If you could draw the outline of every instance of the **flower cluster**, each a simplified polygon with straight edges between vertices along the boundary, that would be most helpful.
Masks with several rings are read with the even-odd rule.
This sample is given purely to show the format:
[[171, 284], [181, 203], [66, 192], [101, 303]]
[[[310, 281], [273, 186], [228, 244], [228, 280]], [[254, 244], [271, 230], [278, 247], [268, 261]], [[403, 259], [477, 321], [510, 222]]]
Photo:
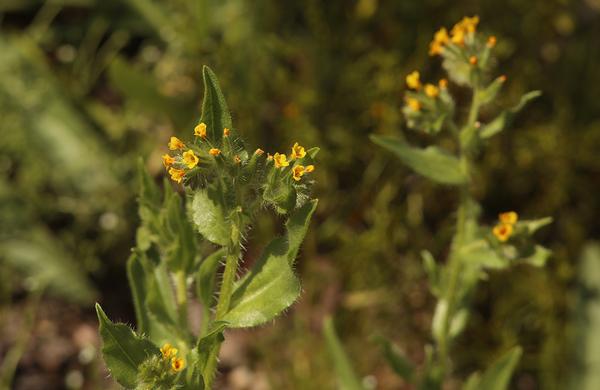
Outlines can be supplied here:
[[168, 343], [166, 342], [160, 350], [164, 361], [169, 361], [170, 363], [171, 370], [175, 373], [182, 371], [185, 367], [185, 361], [183, 358], [177, 357], [178, 350]]
[[[445, 27], [440, 28], [435, 34], [429, 48], [429, 54], [433, 56], [440, 56], [443, 61], [443, 66], [447, 72], [450, 80], [459, 85], [468, 86], [478, 90], [482, 85], [484, 76], [488, 73], [490, 66], [490, 54], [497, 41], [496, 37], [491, 36], [486, 39], [477, 34], [478, 16], [464, 18], [452, 27], [449, 33]], [[448, 91], [448, 80], [443, 78], [436, 83], [422, 83], [419, 72], [415, 70], [406, 76], [406, 83], [408, 90], [405, 95], [405, 104], [403, 108], [403, 113], [409, 128], [422, 130], [427, 133], [438, 133], [445, 125], [449, 125], [454, 115], [455, 102]], [[484, 88], [486, 99], [491, 100], [505, 80], [506, 76], [499, 76], [488, 87]]]
[[[229, 139], [231, 133], [228, 128], [223, 128], [223, 143], [227, 150], [225, 152], [211, 143], [207, 136], [206, 124], [200, 123], [194, 128], [194, 136], [201, 142], [187, 144], [172, 135], [168, 144], [169, 149], [175, 152], [174, 156], [166, 153], [162, 157], [162, 161], [170, 176], [173, 181], [180, 183], [194, 171], [198, 166], [203, 164], [208, 165], [218, 160], [222, 163], [229, 163], [233, 165], [246, 164], [249, 159], [242, 153], [231, 153], [234, 149]], [[286, 170], [292, 179], [297, 182], [301, 181], [303, 176], [314, 171], [314, 165], [302, 165], [303, 160], [307, 154], [305, 148], [297, 143], [295, 143], [288, 158], [284, 153], [267, 154], [267, 162], [272, 162], [273, 168]], [[263, 149], [258, 149], [253, 153], [256, 158], [261, 157], [264, 153]]]
[[[305, 166], [301, 164], [301, 160], [307, 155], [304, 147], [303, 147], [296, 142], [292, 147], [289, 160], [285, 154], [280, 153], [276, 153], [272, 156], [268, 153], [267, 160], [273, 162], [275, 168], [290, 170], [292, 179], [297, 182], [301, 180], [303, 175], [313, 172], [315, 168], [313, 164]], [[293, 163], [290, 169], [290, 163]]]
[[494, 235], [500, 242], [505, 242], [514, 234], [515, 226], [518, 221], [518, 215], [515, 211], [510, 211], [499, 214], [498, 218], [499, 220], [498, 224], [494, 227], [492, 231]]

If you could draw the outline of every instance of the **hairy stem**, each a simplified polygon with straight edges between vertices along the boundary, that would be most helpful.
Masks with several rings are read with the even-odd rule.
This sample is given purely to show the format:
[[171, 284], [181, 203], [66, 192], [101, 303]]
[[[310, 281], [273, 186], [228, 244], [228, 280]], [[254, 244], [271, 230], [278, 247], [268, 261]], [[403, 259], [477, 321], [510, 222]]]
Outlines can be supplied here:
[[[240, 239], [240, 233], [238, 227], [234, 224], [232, 224], [231, 236], [228, 245], [224, 272], [214, 319], [216, 321], [221, 320], [225, 315], [229, 309], [236, 275], [239, 257], [241, 252]], [[203, 373], [205, 384], [207, 389], [211, 388], [214, 379], [217, 366], [218, 355], [221, 344], [217, 343], [211, 350], [205, 367]]]
[[175, 273], [176, 303], [177, 301], [178, 312], [180, 325], [183, 331], [187, 334], [188, 328], [188, 312], [187, 308], [188, 304], [187, 299], [187, 289], [186, 276], [184, 271], [180, 270]]

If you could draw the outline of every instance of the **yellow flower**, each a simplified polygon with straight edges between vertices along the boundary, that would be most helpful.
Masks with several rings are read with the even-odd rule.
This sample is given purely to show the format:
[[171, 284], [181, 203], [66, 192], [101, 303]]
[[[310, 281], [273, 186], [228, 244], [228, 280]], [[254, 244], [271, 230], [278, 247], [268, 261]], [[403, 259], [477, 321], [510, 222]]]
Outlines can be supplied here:
[[290, 158], [292, 160], [298, 158], [302, 158], [306, 155], [305, 148], [301, 146], [296, 142], [293, 146], [292, 148], [292, 152]]
[[185, 144], [179, 139], [177, 137], [172, 136], [170, 139], [168, 146], [170, 150], [184, 149], [185, 148]]
[[172, 357], [171, 362], [171, 367], [174, 372], [178, 372], [182, 371], [185, 367], [185, 360], [182, 358]]
[[314, 165], [307, 165], [305, 169], [305, 173], [310, 173], [314, 171], [315, 169]]
[[512, 234], [514, 229], [512, 225], [508, 224], [500, 223], [493, 228], [493, 233], [498, 240], [502, 242], [505, 242], [509, 239]]
[[488, 39], [486, 44], [488, 48], [494, 48], [497, 42], [497, 38], [494, 36], [490, 36]]
[[441, 27], [435, 34], [434, 38], [430, 45], [429, 55], [434, 56], [432, 55], [441, 54], [444, 45], [449, 42], [449, 37], [446, 28]]
[[172, 165], [175, 161], [175, 159], [169, 155], [168, 154], [164, 154], [163, 156], [162, 154], [163, 165], [167, 168]]
[[411, 89], [417, 90], [419, 89], [421, 85], [420, 80], [420, 75], [418, 71], [413, 71], [413, 72], [406, 76], [406, 80], [407, 86]]
[[421, 108], [421, 104], [420, 103], [417, 99], [413, 98], [406, 98], [406, 102], [408, 106], [411, 110], [419, 112]]
[[209, 154], [213, 156], [217, 156], [221, 154], [221, 150], [217, 148], [212, 148], [209, 150]]
[[500, 222], [503, 224], [513, 225], [517, 223], [518, 219], [518, 215], [516, 212], [512, 211], [507, 211], [509, 212], [500, 213], [498, 217]]
[[275, 155], [273, 157], [275, 165], [276, 168], [285, 167], [289, 165], [289, 163], [285, 154], [275, 153]]
[[292, 168], [292, 176], [295, 181], [299, 181], [302, 179], [301, 178], [305, 172], [305, 167], [301, 165], [297, 165]]
[[234, 157], [234, 163], [236, 164], [240, 164], [241, 162], [241, 160], [239, 156], [237, 155], [235, 156]]
[[254, 153], [256, 155], [260, 156], [264, 154], [264, 151], [262, 149], [258, 148]]
[[230, 133], [230, 130], [228, 128], [224, 128], [223, 131], [223, 137], [228, 137]]
[[437, 97], [439, 94], [439, 89], [435, 86], [431, 84], [426, 84], [424, 88], [424, 91], [427, 96], [433, 98]]
[[451, 31], [451, 41], [456, 44], [462, 46], [464, 45], [465, 35], [474, 33], [479, 22], [479, 17], [477, 16], [472, 17], [465, 17], [459, 22], [455, 24]]
[[469, 59], [469, 63], [473, 66], [477, 65], [478, 61], [478, 60], [476, 56], [471, 56]]
[[173, 348], [171, 344], [167, 343], [165, 343], [162, 348], [160, 348], [163, 358], [169, 358], [173, 357], [177, 354], [178, 350], [175, 348]]
[[194, 135], [202, 138], [205, 139], [207, 135], [207, 128], [206, 124], [202, 122], [203, 123], [199, 123], [194, 129]]
[[185, 175], [185, 171], [181, 169], [171, 168], [170, 168], [168, 172], [170, 175], [172, 180], [178, 183], [181, 183], [182, 180], [184, 175]]
[[182, 156], [183, 156], [183, 160], [186, 165], [189, 169], [194, 168], [198, 163], [199, 159], [194, 153], [192, 150], [187, 150], [189, 151], [184, 152]]
[[440, 89], [446, 89], [448, 85], [448, 80], [446, 79], [440, 79], [438, 83]]

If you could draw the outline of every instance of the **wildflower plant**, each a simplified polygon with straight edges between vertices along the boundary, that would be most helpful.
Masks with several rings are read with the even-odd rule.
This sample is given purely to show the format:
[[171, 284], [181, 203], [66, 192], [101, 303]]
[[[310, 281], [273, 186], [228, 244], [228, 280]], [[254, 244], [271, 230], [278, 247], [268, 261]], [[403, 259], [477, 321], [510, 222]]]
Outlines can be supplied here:
[[[516, 211], [501, 212], [492, 226], [480, 222], [481, 209], [472, 193], [476, 158], [491, 137], [501, 133], [520, 109], [539, 94], [537, 90], [523, 95], [517, 105], [502, 112], [486, 124], [479, 121], [481, 108], [494, 102], [506, 81], [506, 76], [493, 77], [493, 51], [497, 41], [494, 36], [487, 37], [477, 32], [478, 16], [464, 18], [448, 32], [444, 27], [435, 33], [429, 52], [431, 56], [440, 57], [448, 78], [444, 78], [434, 83], [422, 82], [420, 72], [415, 71], [406, 76], [407, 91], [402, 111], [409, 129], [428, 134], [434, 141], [445, 131], [454, 140], [454, 148], [449, 150], [433, 145], [422, 148], [409, 145], [402, 137], [372, 135], [372, 141], [392, 152], [404, 163], [421, 175], [439, 184], [450, 186], [458, 191], [460, 199], [456, 215], [456, 225], [448, 256], [444, 264], [437, 262], [429, 251], [422, 251], [423, 264], [429, 279], [430, 290], [437, 300], [432, 326], [433, 345], [428, 347], [423, 375], [417, 377], [411, 364], [396, 353], [389, 341], [382, 340], [386, 356], [404, 379], [424, 389], [439, 389], [452, 372], [450, 352], [454, 342], [464, 329], [469, 315], [469, 302], [479, 282], [487, 277], [490, 271], [506, 269], [516, 264], [529, 264], [540, 267], [544, 265], [550, 254], [549, 250], [535, 243], [533, 235], [537, 230], [551, 222], [550, 218], [528, 220], [520, 218]], [[514, 347], [484, 373], [472, 375], [464, 386], [469, 389], [505, 388], [521, 353], [520, 347]], [[450, 89], [451, 84], [471, 91], [471, 100], [468, 115], [461, 115]]]
[[[272, 156], [259, 149], [249, 151], [233, 125], [229, 111], [215, 75], [206, 66], [203, 71], [205, 89], [201, 118], [186, 140], [170, 137], [168, 151], [161, 158], [170, 179], [186, 193], [183, 199], [165, 178], [163, 194], [140, 162], [139, 213], [142, 225], [137, 229], [136, 245], [127, 263], [127, 270], [137, 318], [137, 331], [108, 319], [101, 307], [97, 305], [105, 361], [113, 377], [126, 388], [145, 389], [194, 389], [211, 388], [216, 372], [218, 355], [225, 329], [254, 327], [270, 321], [291, 305], [300, 295], [300, 283], [293, 271], [294, 262], [318, 201], [311, 198], [312, 174], [318, 148], [306, 149], [296, 142], [289, 155], [277, 152]], [[270, 242], [248, 271], [242, 274], [240, 263], [247, 240], [247, 233], [260, 214], [272, 209], [284, 221], [285, 233]], [[195, 328], [190, 324], [200, 322], [190, 317], [189, 306], [198, 301], [202, 307], [201, 325]]]

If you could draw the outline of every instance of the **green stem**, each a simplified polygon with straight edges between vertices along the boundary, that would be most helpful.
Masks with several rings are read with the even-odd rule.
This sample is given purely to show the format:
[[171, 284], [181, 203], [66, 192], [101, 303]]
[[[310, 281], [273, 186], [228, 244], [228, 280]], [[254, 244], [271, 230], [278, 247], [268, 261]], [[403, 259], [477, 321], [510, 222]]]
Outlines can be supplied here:
[[[240, 233], [238, 228], [235, 223], [232, 226], [231, 237], [227, 249], [227, 253], [223, 278], [221, 284], [219, 298], [216, 309], [214, 321], [219, 321], [226, 315], [229, 309], [236, 275], [239, 257], [241, 252], [240, 239]], [[218, 342], [211, 349], [206, 365], [203, 371], [205, 384], [207, 389], [211, 388], [214, 379], [217, 366], [218, 354], [222, 343]]]
[[[438, 350], [437, 357], [440, 382], [442, 382], [448, 373], [448, 365], [450, 361], [450, 335], [451, 321], [454, 317], [455, 312], [457, 305], [457, 298], [458, 290], [462, 268], [462, 263], [460, 257], [457, 253], [460, 247], [465, 243], [466, 227], [468, 216], [468, 209], [470, 201], [470, 180], [460, 188], [460, 204], [458, 210], [456, 225], [456, 233], [452, 247], [448, 265], [448, 284], [444, 296], [446, 307], [442, 320], [442, 330], [438, 342]], [[472, 100], [467, 121], [462, 129], [458, 140], [460, 144], [460, 161], [463, 170], [468, 177], [470, 177], [470, 162], [469, 157], [471, 153], [473, 137], [475, 136], [477, 129], [475, 125], [479, 114], [480, 105], [479, 96], [479, 88], [475, 85]]]
[[187, 308], [188, 304], [187, 299], [187, 289], [186, 276], [184, 271], [180, 270], [175, 273], [176, 302], [177, 303], [179, 318], [180, 325], [184, 333], [187, 334], [188, 328], [188, 312]]

